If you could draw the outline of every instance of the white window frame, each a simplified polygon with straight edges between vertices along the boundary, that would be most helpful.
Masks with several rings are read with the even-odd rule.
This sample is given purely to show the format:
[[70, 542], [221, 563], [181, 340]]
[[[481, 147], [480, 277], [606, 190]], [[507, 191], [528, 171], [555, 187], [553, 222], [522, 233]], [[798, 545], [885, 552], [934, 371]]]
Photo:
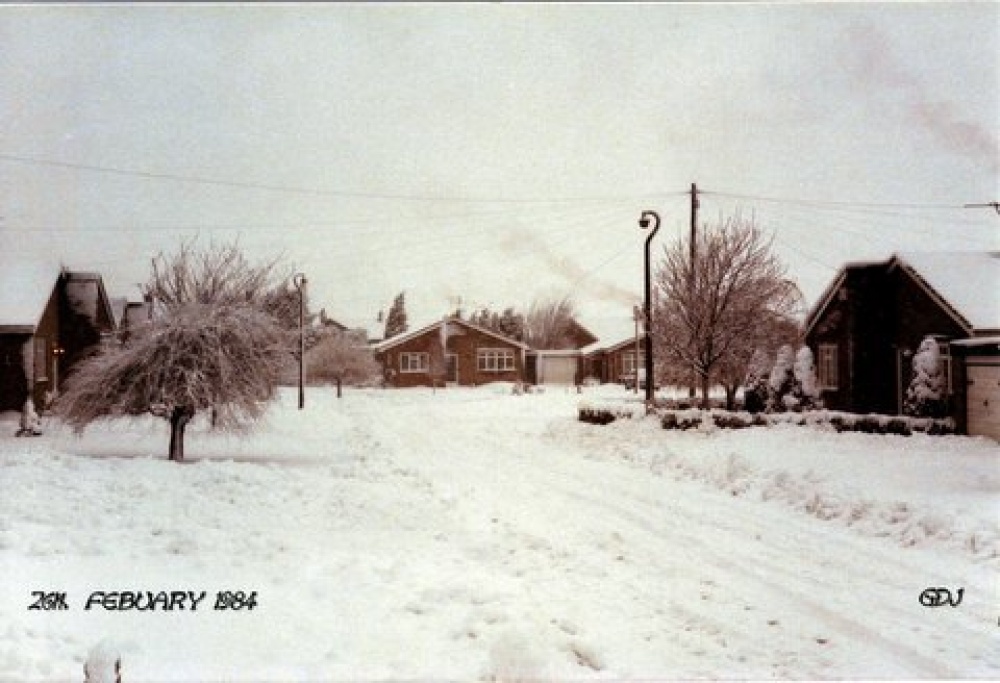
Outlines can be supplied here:
[[515, 352], [511, 349], [501, 348], [482, 348], [477, 350], [477, 370], [480, 372], [510, 372], [516, 370]]
[[401, 374], [408, 374], [425, 373], [429, 372], [430, 364], [430, 354], [426, 352], [399, 352], [399, 365]]
[[34, 367], [33, 369], [35, 382], [44, 382], [49, 380], [48, 343], [47, 337], [42, 336], [35, 336], [33, 345], [34, 359]]
[[949, 341], [943, 341], [939, 340], [938, 343], [939, 356], [945, 384], [944, 389], [945, 395], [949, 397], [953, 395], [953, 363]]
[[839, 386], [838, 362], [839, 348], [837, 344], [833, 343], [819, 343], [817, 349], [817, 360], [816, 364], [817, 374], [817, 382], [821, 390], [837, 390]]
[[639, 352], [638, 357], [639, 361], [637, 365], [636, 360], [637, 353], [633, 350], [623, 352], [622, 357], [622, 371], [624, 376], [630, 376], [634, 374], [637, 368], [642, 370], [645, 366], [645, 351]]

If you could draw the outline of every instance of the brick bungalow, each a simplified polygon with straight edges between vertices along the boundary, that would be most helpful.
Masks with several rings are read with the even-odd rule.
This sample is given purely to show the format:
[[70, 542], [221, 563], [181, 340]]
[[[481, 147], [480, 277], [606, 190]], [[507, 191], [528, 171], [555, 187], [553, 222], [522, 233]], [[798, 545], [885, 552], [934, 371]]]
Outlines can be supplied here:
[[900, 253], [883, 262], [850, 264], [844, 267], [826, 290], [805, 321], [805, 340], [815, 354], [818, 380], [827, 408], [859, 413], [901, 414], [906, 390], [911, 380], [913, 354], [927, 335], [937, 338], [945, 370], [949, 408], [961, 431], [1000, 438], [1000, 253], [974, 252]]
[[439, 386], [450, 383], [465, 386], [476, 386], [496, 381], [517, 382], [525, 381], [527, 345], [455, 317], [448, 317], [415, 331], [398, 335], [374, 345], [376, 357], [381, 364], [387, 385], [396, 387]]
[[[645, 354], [644, 346], [645, 334], [639, 338], [639, 348], [637, 353], [636, 337], [630, 337], [610, 346], [591, 350], [587, 355], [589, 366], [589, 375], [602, 383], [617, 383], [626, 384], [630, 383], [635, 375], [636, 368], [644, 368]], [[635, 363], [638, 357], [638, 365]]]
[[3, 286], [0, 290], [0, 411], [20, 411], [29, 397], [37, 408], [42, 409], [55, 394], [74, 364], [115, 332], [115, 315], [99, 274], [73, 271], [32, 263], [4, 264]]

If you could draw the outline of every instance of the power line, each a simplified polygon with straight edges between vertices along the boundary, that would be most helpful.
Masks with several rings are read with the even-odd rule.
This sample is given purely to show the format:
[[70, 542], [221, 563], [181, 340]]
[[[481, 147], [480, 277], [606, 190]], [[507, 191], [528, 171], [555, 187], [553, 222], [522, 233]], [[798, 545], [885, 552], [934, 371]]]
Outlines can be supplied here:
[[442, 202], [479, 204], [490, 203], [534, 204], [588, 202], [636, 201], [671, 195], [659, 193], [630, 197], [603, 197], [591, 196], [536, 198], [514, 197], [476, 197], [470, 196], [367, 192], [337, 189], [310, 188], [244, 181], [239, 181], [152, 171], [130, 169], [36, 158], [0, 153], [0, 161], [37, 166], [41, 166], [127, 177], [234, 188], [309, 195], [375, 200], [422, 202]]
[[792, 198], [781, 198], [723, 192], [700, 190], [702, 194], [755, 201], [803, 205], [807, 206], [882, 209], [908, 209], [931, 210], [953, 210], [965, 207], [958, 205], [910, 203], [879, 203]]

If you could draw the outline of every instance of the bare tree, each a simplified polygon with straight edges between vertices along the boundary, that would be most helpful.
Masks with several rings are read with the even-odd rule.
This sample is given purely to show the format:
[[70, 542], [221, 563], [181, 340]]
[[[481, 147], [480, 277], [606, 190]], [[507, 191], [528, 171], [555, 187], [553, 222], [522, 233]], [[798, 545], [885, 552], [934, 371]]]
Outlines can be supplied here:
[[723, 380], [723, 373], [742, 376], [761, 335], [773, 324], [779, 326], [791, 319], [801, 300], [798, 288], [786, 278], [784, 267], [772, 252], [772, 243], [754, 223], [737, 215], [701, 231], [693, 263], [688, 241], [680, 240], [666, 247], [656, 275], [656, 309], [654, 313], [654, 341], [662, 361], [693, 369], [700, 384], [703, 404], [707, 405], [711, 384]]
[[535, 349], [559, 349], [572, 347], [572, 334], [575, 328], [576, 306], [571, 297], [565, 296], [560, 298], [536, 299], [531, 305], [524, 319], [524, 342]]
[[213, 247], [201, 253], [186, 244], [173, 257], [159, 256], [146, 289], [155, 299], [157, 313], [146, 326], [134, 330], [126, 345], [108, 348], [80, 363], [67, 382], [67, 389], [57, 402], [57, 410], [78, 433], [93, 422], [105, 418], [152, 413], [169, 420], [171, 427], [169, 459], [182, 460], [184, 456], [183, 440], [186, 426], [199, 411], [212, 411], [214, 427], [235, 428], [257, 419], [274, 396], [282, 366], [290, 351], [286, 335], [274, 314], [260, 306], [266, 292], [273, 289], [274, 262], [260, 266], [250, 265], [236, 246]]
[[372, 381], [380, 375], [380, 367], [365, 340], [350, 332], [336, 332], [324, 336], [306, 355], [308, 375], [312, 380], [322, 382], [335, 382], [337, 389], [337, 398], [342, 397], [342, 384], [361, 384]]

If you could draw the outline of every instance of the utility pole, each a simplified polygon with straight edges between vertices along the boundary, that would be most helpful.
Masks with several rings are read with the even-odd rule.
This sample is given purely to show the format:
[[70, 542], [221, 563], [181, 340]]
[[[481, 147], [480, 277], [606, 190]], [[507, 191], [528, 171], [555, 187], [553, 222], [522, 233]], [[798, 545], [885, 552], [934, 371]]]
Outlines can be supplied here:
[[293, 283], [299, 294], [299, 330], [300, 334], [299, 345], [299, 355], [298, 408], [301, 411], [304, 407], [305, 363], [304, 359], [305, 351], [305, 300], [307, 281], [306, 276], [302, 273], [297, 273], [293, 279]]
[[[689, 302], [693, 302], [693, 291], [695, 279], [697, 232], [697, 218], [699, 205], [697, 185], [692, 182], [690, 192], [690, 237], [689, 241], [690, 257], [689, 291]], [[689, 385], [689, 398], [694, 398], [696, 394], [695, 384], [696, 376], [695, 368], [692, 364], [691, 371], [691, 381]]]
[[690, 204], [690, 253], [691, 275], [693, 281], [696, 255], [697, 225], [697, 216], [699, 205], [697, 185], [692, 182], [690, 192], [691, 197]]

